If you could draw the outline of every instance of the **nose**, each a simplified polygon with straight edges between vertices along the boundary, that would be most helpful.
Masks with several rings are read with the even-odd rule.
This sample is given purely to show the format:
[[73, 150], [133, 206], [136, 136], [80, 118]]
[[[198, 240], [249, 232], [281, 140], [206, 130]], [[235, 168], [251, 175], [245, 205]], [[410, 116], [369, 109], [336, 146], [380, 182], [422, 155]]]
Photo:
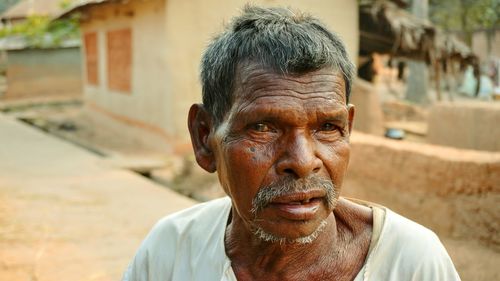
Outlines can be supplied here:
[[320, 158], [317, 157], [316, 152], [316, 147], [312, 138], [305, 133], [301, 132], [298, 132], [287, 138], [281, 149], [281, 156], [278, 160], [276, 165], [277, 173], [280, 175], [290, 175], [296, 178], [304, 178], [319, 172], [323, 164]]

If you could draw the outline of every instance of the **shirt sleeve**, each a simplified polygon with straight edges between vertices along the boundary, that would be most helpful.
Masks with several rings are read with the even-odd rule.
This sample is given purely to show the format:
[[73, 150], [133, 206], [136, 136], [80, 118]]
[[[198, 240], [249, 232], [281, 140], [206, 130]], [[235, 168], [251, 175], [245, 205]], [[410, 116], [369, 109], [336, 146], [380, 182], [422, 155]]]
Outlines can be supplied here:
[[121, 281], [149, 281], [148, 259], [148, 255], [144, 253], [144, 251], [141, 247], [131, 262], [124, 273]]
[[416, 269], [411, 280], [414, 281], [426, 280], [433, 281], [447, 280], [448, 281], [460, 281], [460, 278], [455, 268], [451, 259], [446, 250], [442, 244], [439, 240], [437, 236], [435, 236], [435, 243], [427, 246], [425, 253]]
[[442, 243], [434, 232], [393, 212], [388, 210], [386, 214], [385, 225], [382, 231], [378, 244], [369, 255], [365, 271], [365, 281], [376, 281], [380, 280], [389, 281], [456, 281], [460, 279], [451, 259]]
[[163, 219], [158, 222], [142, 243], [123, 275], [122, 281], [158, 281], [156, 280], [167, 281], [172, 280], [172, 272], [176, 251], [175, 241], [177, 241], [176, 232], [172, 224], [169, 220]]

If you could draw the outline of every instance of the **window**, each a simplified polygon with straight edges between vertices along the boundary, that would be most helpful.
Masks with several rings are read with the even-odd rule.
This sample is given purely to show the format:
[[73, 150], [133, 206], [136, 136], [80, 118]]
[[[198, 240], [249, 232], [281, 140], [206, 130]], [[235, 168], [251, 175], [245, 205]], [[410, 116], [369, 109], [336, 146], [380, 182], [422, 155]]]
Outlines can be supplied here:
[[130, 27], [125, 29], [115, 30], [107, 32], [107, 59], [108, 89], [126, 93], [131, 93], [131, 74], [132, 52], [131, 31]]
[[98, 64], [98, 55], [97, 40], [97, 36], [96, 32], [90, 32], [84, 34], [84, 39], [86, 66], [86, 73], [87, 83], [93, 85], [99, 85]]

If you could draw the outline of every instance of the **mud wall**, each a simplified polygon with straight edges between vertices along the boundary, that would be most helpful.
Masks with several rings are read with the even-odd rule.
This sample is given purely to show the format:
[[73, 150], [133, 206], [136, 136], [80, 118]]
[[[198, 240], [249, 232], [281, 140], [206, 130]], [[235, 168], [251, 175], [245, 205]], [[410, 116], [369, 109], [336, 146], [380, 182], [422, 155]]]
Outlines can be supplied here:
[[7, 67], [6, 71], [7, 81], [7, 87], [6, 94], [1, 98], [10, 99], [14, 99], [30, 97], [63, 96], [76, 96], [81, 95], [82, 90], [80, 52], [80, 47], [73, 47], [71, 48], [37, 49], [11, 50], [7, 52]]
[[351, 138], [352, 150], [351, 160], [346, 181], [344, 185], [343, 195], [379, 203], [432, 229], [440, 235], [465, 239], [475, 239], [500, 250], [500, 171], [500, 153], [489, 153], [457, 149], [424, 144], [400, 142], [355, 132]]
[[355, 107], [354, 129], [361, 132], [368, 133], [380, 136], [384, 134], [383, 119], [383, 113], [379, 97], [377, 92], [372, 84], [362, 79], [359, 78], [355, 79], [353, 84], [349, 103], [353, 104]]
[[490, 151], [500, 151], [500, 127], [498, 123], [500, 120], [500, 103], [490, 102], [469, 102], [465, 103], [443, 103], [434, 105], [430, 111], [428, 123], [428, 142], [434, 144], [470, 149]]

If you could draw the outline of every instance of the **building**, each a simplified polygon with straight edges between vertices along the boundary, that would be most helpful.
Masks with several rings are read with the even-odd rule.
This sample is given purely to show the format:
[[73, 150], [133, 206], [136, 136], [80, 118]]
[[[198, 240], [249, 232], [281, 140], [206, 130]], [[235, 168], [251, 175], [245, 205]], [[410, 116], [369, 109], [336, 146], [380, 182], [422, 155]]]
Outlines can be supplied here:
[[[193, 0], [189, 1], [175, 0], [131, 0], [127, 1], [101, 0], [79, 1], [63, 13], [61, 17], [76, 13], [80, 14], [83, 51], [84, 78], [83, 87], [86, 111], [95, 118], [100, 118], [100, 123], [121, 128], [121, 137], [134, 138], [143, 145], [158, 148], [163, 151], [186, 152], [190, 147], [186, 122], [188, 110], [191, 104], [201, 101], [201, 89], [198, 76], [200, 59], [203, 51], [211, 36], [222, 30], [222, 24], [235, 15], [248, 2], [241, 0]], [[284, 5], [306, 11], [318, 16], [344, 39], [351, 57], [357, 57], [359, 36], [358, 29], [358, 6], [356, 1], [346, 0], [322, 1], [318, 0], [304, 1], [260, 0], [253, 3], [261, 5]]]
[[7, 87], [5, 93], [1, 94], [0, 98], [6, 100], [33, 98], [58, 97], [76, 97], [81, 96], [82, 78], [81, 70], [80, 51], [79, 44], [70, 46], [49, 48], [30, 48], [12, 49], [4, 50], [5, 58], [5, 68]]
[[477, 30], [473, 33], [472, 42], [472, 48], [475, 53], [477, 53], [483, 67], [482, 72], [486, 75], [492, 80], [493, 84], [496, 88], [495, 90], [495, 95], [496, 99], [500, 99], [500, 27], [489, 30]]
[[[54, 43], [46, 33], [43, 38], [43, 44], [37, 45], [33, 44], [22, 35], [12, 35], [0, 38], [0, 75], [6, 74], [7, 90], [0, 93], [0, 99], [18, 99], [54, 96], [81, 96], [82, 81], [79, 40], [65, 40], [59, 43]], [[63, 9], [61, 0], [23, 0], [8, 8], [0, 17], [4, 28], [10, 28], [25, 21], [31, 16], [38, 16], [47, 17], [47, 20], [61, 13]]]
[[493, 58], [500, 59], [500, 27], [490, 30], [478, 30], [474, 31], [472, 39], [472, 48], [474, 52], [478, 55], [481, 61], [487, 61]]

